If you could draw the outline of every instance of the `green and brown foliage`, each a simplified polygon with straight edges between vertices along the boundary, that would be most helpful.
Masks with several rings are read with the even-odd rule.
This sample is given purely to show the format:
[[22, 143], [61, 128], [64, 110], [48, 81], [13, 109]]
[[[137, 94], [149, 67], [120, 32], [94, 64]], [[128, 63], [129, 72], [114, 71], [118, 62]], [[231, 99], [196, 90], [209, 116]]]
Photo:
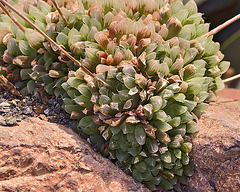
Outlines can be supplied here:
[[189, 163], [189, 154], [193, 148], [189, 135], [199, 130], [197, 122], [199, 117], [207, 108], [207, 100], [215, 91], [224, 87], [220, 76], [229, 68], [229, 63], [222, 60], [224, 56], [219, 50], [220, 44], [212, 41], [212, 37], [201, 37], [209, 31], [209, 24], [205, 24], [201, 13], [198, 13], [196, 4], [191, 0], [185, 5], [179, 0], [174, 1], [170, 4], [164, 0], [102, 0], [98, 1], [82, 0], [66, 2], [58, 0], [59, 5], [69, 24], [67, 27], [57, 11], [43, 0], [33, 4], [24, 6], [24, 14], [36, 25], [55, 41], [60, 44], [75, 58], [98, 77], [116, 89], [116, 91], [110, 90], [85, 73], [75, 64], [14, 13], [13, 14], [26, 29], [25, 33], [18, 28], [6, 15], [2, 15], [0, 21], [0, 52], [4, 62], [8, 63], [8, 70], [19, 73], [24, 83], [21, 94], [33, 93], [37, 89], [36, 84], [43, 86], [47, 93], [62, 99], [64, 103], [63, 107], [78, 123], [79, 130], [88, 136], [91, 143], [95, 145], [102, 154], [116, 160], [118, 165], [127, 169], [137, 181], [145, 183], [152, 191], [159, 187], [166, 189], [172, 189], [177, 182], [185, 184], [185, 176], [190, 176], [194, 173]]

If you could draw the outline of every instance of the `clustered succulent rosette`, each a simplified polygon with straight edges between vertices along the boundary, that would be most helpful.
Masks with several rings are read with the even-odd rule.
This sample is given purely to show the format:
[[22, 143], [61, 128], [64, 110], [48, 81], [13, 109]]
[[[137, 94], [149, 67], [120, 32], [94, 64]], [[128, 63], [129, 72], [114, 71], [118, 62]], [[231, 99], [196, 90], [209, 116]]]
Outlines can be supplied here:
[[20, 74], [25, 83], [21, 93], [34, 92], [36, 82], [44, 87], [48, 94], [53, 94], [63, 100], [64, 108], [78, 123], [79, 131], [87, 135], [89, 141], [96, 146], [101, 153], [114, 159], [119, 166], [125, 168], [136, 180], [145, 184], [152, 190], [159, 188], [166, 189], [178, 189], [176, 183], [186, 183], [185, 176], [191, 176], [193, 171], [189, 163], [189, 154], [192, 149], [190, 134], [199, 131], [197, 122], [199, 117], [207, 108], [206, 100], [217, 90], [224, 87], [220, 76], [229, 68], [229, 62], [222, 61], [224, 56], [219, 50], [221, 45], [212, 41], [212, 37], [201, 37], [209, 31], [209, 24], [205, 24], [201, 13], [198, 13], [196, 3], [191, 0], [185, 5], [179, 0], [173, 0], [171, 4], [164, 0], [130, 0], [116, 1], [112, 0], [90, 1], [85, 0], [81, 1], [58, 2], [64, 14], [69, 22], [68, 27], [63, 21], [57, 12], [45, 2], [40, 1], [36, 4], [26, 6], [24, 14], [53, 39], [58, 43], [63, 45], [66, 50], [99, 78], [103, 80], [113, 87], [111, 90], [105, 87], [91, 76], [84, 74], [82, 70], [36, 32], [26, 23], [16, 16], [26, 30], [25, 34], [14, 25], [6, 15], [2, 15], [0, 25], [1, 32], [0, 41], [0, 47], [4, 62], [10, 64], [8, 69]]

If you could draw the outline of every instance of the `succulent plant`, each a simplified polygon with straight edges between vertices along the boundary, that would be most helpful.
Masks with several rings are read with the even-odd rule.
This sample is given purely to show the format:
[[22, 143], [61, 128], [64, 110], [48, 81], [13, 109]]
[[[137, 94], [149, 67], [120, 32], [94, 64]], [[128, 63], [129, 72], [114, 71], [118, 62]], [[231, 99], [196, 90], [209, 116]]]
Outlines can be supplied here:
[[62, 10], [70, 26], [65, 24], [57, 12], [45, 2], [40, 1], [35, 5], [26, 6], [24, 14], [74, 57], [99, 78], [112, 86], [113, 90], [108, 89], [91, 76], [86, 74], [67, 57], [22, 21], [22, 23], [26, 29], [25, 33], [20, 32], [12, 22], [3, 15], [0, 24], [1, 35], [0, 40], [0, 53], [3, 53], [3, 59], [10, 67], [20, 70], [21, 79], [26, 81], [26, 86], [22, 92], [33, 92], [35, 84], [39, 82], [43, 83], [47, 93], [60, 97], [63, 101], [66, 112], [70, 113], [72, 118], [77, 120], [79, 130], [88, 136], [89, 140], [103, 154], [117, 160], [118, 165], [125, 168], [136, 180], [145, 184], [152, 190], [159, 188], [168, 189], [173, 189], [177, 182], [186, 183], [185, 176], [191, 176], [193, 172], [188, 155], [192, 149], [190, 135], [198, 131], [198, 118], [207, 108], [207, 101], [215, 91], [224, 87], [220, 77], [229, 68], [229, 62], [222, 61], [224, 57], [220, 51], [220, 45], [212, 41], [212, 37], [201, 37], [209, 31], [209, 25], [204, 23], [201, 13], [197, 13], [197, 6], [193, 0], [184, 5], [181, 0], [175, 0], [170, 4], [164, 0], [135, 0], [113, 1], [109, 0], [93, 1], [82, 0], [84, 1], [71, 1], [66, 4], [58, 0], [59, 5], [65, 5]]

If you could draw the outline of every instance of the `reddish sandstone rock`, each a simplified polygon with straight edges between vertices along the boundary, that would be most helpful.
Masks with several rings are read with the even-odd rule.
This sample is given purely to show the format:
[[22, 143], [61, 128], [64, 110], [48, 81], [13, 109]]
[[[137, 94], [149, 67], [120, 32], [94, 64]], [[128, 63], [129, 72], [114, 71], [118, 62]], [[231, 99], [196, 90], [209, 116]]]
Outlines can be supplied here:
[[193, 150], [190, 155], [191, 157], [193, 166], [195, 170], [195, 174], [188, 180], [188, 187], [184, 190], [191, 192], [212, 192], [216, 191], [223, 192], [235, 192], [240, 191], [240, 90], [227, 89], [218, 93], [220, 99], [215, 103], [211, 103], [207, 112], [201, 117], [200, 122], [201, 129], [193, 138]]
[[11, 127], [0, 127], [0, 191], [19, 191], [23, 192], [30, 191], [36, 191], [47, 192], [54, 191], [65, 192], [74, 191], [83, 192], [87, 191], [92, 192], [109, 192], [136, 191], [145, 192], [150, 191], [125, 174], [107, 159], [93, 151], [87, 142], [81, 138], [70, 129], [56, 124], [50, 123], [35, 118], [31, 118], [26, 121], [22, 121], [19, 126]]

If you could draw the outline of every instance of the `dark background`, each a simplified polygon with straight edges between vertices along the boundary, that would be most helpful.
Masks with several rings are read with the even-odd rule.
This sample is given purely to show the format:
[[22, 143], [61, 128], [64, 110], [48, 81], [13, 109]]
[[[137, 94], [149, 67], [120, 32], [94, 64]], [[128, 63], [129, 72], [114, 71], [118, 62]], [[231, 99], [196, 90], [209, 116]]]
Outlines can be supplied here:
[[[221, 50], [225, 55], [224, 61], [225, 60], [231, 61], [231, 68], [223, 78], [229, 77], [240, 73], [240, 20], [238, 20], [214, 36], [214, 41], [221, 43]], [[212, 29], [223, 23], [229, 19], [235, 16], [240, 13], [240, 0], [194, 0], [198, 3], [199, 11], [204, 14], [203, 17], [206, 22], [211, 23], [210, 28]], [[230, 86], [240, 89], [240, 80], [234, 80]]]

